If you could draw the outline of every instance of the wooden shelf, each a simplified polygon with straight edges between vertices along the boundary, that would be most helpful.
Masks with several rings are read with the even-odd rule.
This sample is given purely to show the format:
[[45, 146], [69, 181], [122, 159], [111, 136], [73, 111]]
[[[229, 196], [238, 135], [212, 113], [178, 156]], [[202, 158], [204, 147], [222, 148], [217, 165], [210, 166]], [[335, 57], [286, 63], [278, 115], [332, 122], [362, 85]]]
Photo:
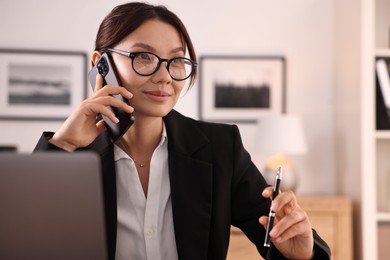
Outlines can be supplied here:
[[390, 224], [390, 212], [378, 212], [377, 217], [377, 221], [380, 222], [389, 222]]
[[375, 56], [384, 57], [390, 57], [390, 49], [376, 49], [375, 52]]
[[376, 134], [376, 139], [389, 139], [390, 141], [390, 130], [377, 130], [375, 136]]

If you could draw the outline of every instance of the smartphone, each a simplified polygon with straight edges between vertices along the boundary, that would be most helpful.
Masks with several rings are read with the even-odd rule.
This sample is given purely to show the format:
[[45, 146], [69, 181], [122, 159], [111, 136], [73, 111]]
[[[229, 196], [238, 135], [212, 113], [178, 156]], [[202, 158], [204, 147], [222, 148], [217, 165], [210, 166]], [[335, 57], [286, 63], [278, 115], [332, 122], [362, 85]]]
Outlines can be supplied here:
[[[122, 86], [116, 70], [115, 65], [111, 57], [108, 53], [103, 53], [101, 57], [89, 72], [88, 77], [90, 84], [94, 90], [96, 79], [97, 74], [101, 74], [103, 77], [103, 86], [107, 85], [116, 86]], [[134, 122], [134, 117], [133, 115], [115, 107], [107, 106], [115, 115], [119, 120], [118, 124], [113, 123], [110, 119], [103, 115], [102, 116], [107, 128], [108, 133], [112, 143], [115, 143], [130, 127]], [[129, 101], [122, 96], [118, 94], [119, 95], [111, 95], [127, 103]]]

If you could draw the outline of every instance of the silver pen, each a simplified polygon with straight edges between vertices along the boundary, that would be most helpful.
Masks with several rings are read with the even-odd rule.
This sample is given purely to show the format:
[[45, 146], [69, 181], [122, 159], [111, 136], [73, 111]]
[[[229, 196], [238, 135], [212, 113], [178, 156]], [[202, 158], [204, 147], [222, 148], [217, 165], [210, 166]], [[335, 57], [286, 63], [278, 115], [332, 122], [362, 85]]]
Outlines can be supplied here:
[[273, 212], [272, 207], [273, 200], [278, 196], [279, 192], [279, 190], [283, 174], [282, 171], [282, 167], [279, 167], [275, 178], [274, 188], [273, 192], [271, 205], [269, 213], [269, 217], [265, 236], [264, 247], [270, 247], [270, 236], [269, 234], [273, 226], [273, 224], [275, 216], [275, 212]]

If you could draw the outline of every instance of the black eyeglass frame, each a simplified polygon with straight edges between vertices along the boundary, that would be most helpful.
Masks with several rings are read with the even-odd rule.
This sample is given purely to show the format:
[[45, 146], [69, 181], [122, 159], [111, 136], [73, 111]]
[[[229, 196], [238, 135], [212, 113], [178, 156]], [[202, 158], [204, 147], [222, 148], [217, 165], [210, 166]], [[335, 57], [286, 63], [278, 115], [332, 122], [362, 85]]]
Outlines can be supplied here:
[[[131, 62], [133, 70], [139, 75], [142, 76], [148, 76], [152, 75], [158, 71], [162, 62], [167, 62], [167, 69], [171, 78], [177, 81], [183, 81], [189, 78], [193, 73], [198, 64], [194, 61], [190, 59], [183, 57], [175, 57], [171, 59], [167, 59], [161, 58], [157, 55], [151, 52], [144, 51], [142, 52], [128, 52], [121, 50], [110, 48], [108, 48], [103, 50], [103, 52], [110, 52], [118, 54], [130, 58], [132, 62]], [[134, 59], [136, 55], [141, 53], [144, 53], [154, 55], [158, 60], [159, 61], [155, 69], [151, 73], [145, 74], [139, 73], [134, 67]], [[191, 63], [191, 73], [189, 73], [189, 75], [182, 79], [179, 79], [172, 76], [170, 70], [169, 71], [170, 65], [171, 63], [178, 59], [183, 59]]]

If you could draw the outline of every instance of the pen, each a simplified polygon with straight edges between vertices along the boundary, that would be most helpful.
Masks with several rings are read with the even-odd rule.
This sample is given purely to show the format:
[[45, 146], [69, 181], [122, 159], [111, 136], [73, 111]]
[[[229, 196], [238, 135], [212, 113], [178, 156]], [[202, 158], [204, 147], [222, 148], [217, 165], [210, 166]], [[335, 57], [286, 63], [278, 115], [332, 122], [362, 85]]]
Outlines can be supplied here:
[[265, 236], [264, 247], [270, 247], [270, 237], [269, 233], [271, 230], [272, 229], [275, 216], [275, 212], [272, 211], [272, 204], [274, 199], [278, 196], [279, 192], [279, 188], [281, 183], [282, 177], [282, 167], [279, 167], [275, 178], [274, 188], [273, 192], [271, 205], [269, 213], [269, 217]]

